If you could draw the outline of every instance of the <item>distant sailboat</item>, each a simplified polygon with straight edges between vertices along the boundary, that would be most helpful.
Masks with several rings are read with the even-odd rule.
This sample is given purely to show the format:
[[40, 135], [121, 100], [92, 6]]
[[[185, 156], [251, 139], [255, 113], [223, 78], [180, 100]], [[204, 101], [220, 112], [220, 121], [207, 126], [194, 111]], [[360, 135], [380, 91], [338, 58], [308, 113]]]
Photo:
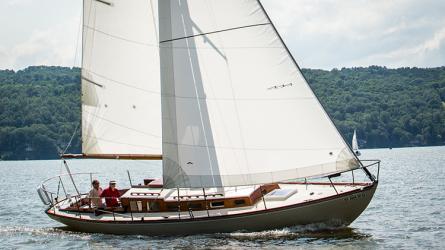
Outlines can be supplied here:
[[360, 156], [361, 154], [359, 150], [358, 142], [357, 139], [356, 130], [354, 130], [354, 132], [352, 140], [352, 148], [354, 152], [357, 156]]
[[[130, 187], [120, 190], [119, 206], [95, 207], [90, 198], [78, 188], [65, 160], [63, 160], [71, 183], [64, 183], [60, 176], [43, 182], [38, 191], [41, 199], [48, 206], [45, 212], [51, 218], [79, 231], [105, 233], [162, 235], [266, 230], [313, 223], [348, 225], [357, 218], [368, 205], [378, 185], [378, 178], [369, 172], [368, 166], [378, 165], [379, 161], [365, 166], [356, 156], [339, 132], [314, 93], [259, 0], [135, 0], [129, 1], [107, 0], [84, 0], [82, 79], [82, 155], [62, 155], [63, 159], [76, 158], [152, 160], [162, 161], [163, 173], [162, 180], [145, 179], [143, 185], [132, 185], [129, 172]], [[333, 178], [352, 171], [350, 182], [333, 182]], [[354, 171], [365, 173], [369, 181], [359, 183], [354, 180]], [[51, 180], [58, 181], [57, 190], [49, 190]], [[76, 194], [66, 192], [66, 186], [73, 184]], [[93, 173], [86, 178], [93, 179]]]

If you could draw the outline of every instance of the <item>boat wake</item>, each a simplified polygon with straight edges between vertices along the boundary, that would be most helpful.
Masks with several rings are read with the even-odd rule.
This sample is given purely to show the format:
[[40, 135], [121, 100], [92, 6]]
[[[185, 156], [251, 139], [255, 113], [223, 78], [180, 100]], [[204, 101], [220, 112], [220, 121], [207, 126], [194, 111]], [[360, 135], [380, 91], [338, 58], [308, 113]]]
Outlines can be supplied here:
[[222, 234], [226, 237], [228, 237], [242, 241], [249, 241], [258, 239], [265, 240], [273, 240], [284, 239], [288, 240], [305, 238], [324, 239], [345, 239], [349, 238], [354, 239], [365, 239], [371, 237], [371, 235], [364, 234], [360, 232], [357, 232], [357, 230], [349, 227], [340, 227], [322, 223], [312, 224], [308, 225], [285, 228], [276, 230], [272, 230], [257, 232], [237, 232], [226, 234]]
[[21, 235], [24, 236], [47, 236], [52, 237], [50, 236], [63, 237], [74, 237], [80, 239], [85, 239], [89, 238], [92, 234], [69, 231], [66, 230], [66, 227], [52, 227], [36, 228], [24, 226], [6, 226], [1, 228], [0, 229], [0, 236], [4, 237]]
[[211, 234], [192, 235], [179, 237], [177, 236], [157, 236], [135, 235], [114, 235], [94, 234], [69, 231], [66, 227], [46, 228], [42, 228], [22, 227], [18, 226], [12, 227], [4, 227], [0, 229], [0, 239], [5, 239], [4, 248], [12, 248], [15, 246], [29, 247], [27, 246], [46, 245], [50, 244], [56, 248], [82, 248], [89, 247], [105, 249], [113, 249], [128, 248], [129, 242], [141, 248], [158, 248], [162, 249], [167, 248], [201, 248], [197, 246], [205, 246], [205, 248], [226, 249], [262, 248], [266, 245], [283, 246], [304, 243], [319, 244], [323, 245], [332, 243], [339, 244], [346, 242], [354, 242], [359, 239], [367, 241], [373, 237], [359, 232], [355, 229], [347, 227], [337, 228], [322, 224], [312, 224], [314, 225], [299, 226], [277, 230], [273, 230], [258, 232], [242, 232]]

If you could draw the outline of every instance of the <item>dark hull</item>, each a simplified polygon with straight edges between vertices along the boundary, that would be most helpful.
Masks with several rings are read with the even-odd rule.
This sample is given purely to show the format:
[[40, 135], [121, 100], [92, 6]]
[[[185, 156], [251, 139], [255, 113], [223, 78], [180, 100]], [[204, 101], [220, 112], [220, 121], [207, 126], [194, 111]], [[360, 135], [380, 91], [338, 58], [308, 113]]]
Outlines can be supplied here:
[[46, 212], [49, 217], [66, 225], [72, 230], [84, 232], [115, 234], [163, 235], [179, 235], [209, 233], [224, 233], [238, 231], [242, 230], [247, 231], [261, 231], [303, 225], [321, 223], [331, 226], [346, 226], [353, 222], [366, 208], [370, 202], [374, 194], [377, 187], [377, 183], [349, 192], [317, 200], [276, 208], [233, 215], [225, 215], [190, 219], [172, 220], [168, 219], [145, 221], [110, 221], [88, 220], [77, 218], [69, 217], [62, 214], [54, 214], [50, 209]]

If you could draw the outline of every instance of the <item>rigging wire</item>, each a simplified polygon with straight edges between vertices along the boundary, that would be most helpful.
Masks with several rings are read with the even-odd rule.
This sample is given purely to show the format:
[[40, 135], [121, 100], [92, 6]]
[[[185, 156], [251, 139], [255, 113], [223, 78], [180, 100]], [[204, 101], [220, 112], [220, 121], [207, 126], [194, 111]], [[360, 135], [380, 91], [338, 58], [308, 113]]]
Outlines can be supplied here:
[[73, 139], [76, 134], [80, 123], [79, 122], [76, 126], [76, 127], [67, 145], [65, 149], [63, 150], [62, 155], [64, 155], [70, 146], [71, 146], [72, 142]]
[[[76, 65], [79, 47], [80, 33], [81, 33], [82, 25], [83, 13], [83, 9], [81, 9], [80, 14], [79, 23], [77, 32], [77, 36], [75, 49], [73, 65], [73, 69]], [[75, 135], [76, 135], [80, 123], [78, 123], [75, 128], [75, 129], [68, 142], [65, 148], [62, 152], [62, 155], [64, 155], [71, 145]], [[61, 171], [62, 169], [62, 163], [61, 165]]]
[[76, 65], [78, 53], [79, 47], [80, 34], [82, 29], [83, 9], [81, 9], [81, 11], [80, 15], [78, 28], [77, 32], [77, 36], [76, 43], [74, 59], [73, 63], [73, 67], [77, 66]]

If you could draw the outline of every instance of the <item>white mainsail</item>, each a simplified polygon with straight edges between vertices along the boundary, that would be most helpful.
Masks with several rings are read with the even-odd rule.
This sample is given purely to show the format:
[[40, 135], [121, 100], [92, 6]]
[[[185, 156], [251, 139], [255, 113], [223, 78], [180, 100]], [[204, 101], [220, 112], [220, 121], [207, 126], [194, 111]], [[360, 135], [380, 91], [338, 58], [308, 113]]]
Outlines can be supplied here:
[[82, 80], [82, 146], [84, 154], [161, 154], [162, 148], [159, 53], [157, 23], [157, 0], [133, 0], [129, 1], [107, 0], [84, 0]]
[[285, 180], [330, 174], [357, 168], [358, 162], [317, 99], [268, 18], [258, 0], [161, 0], [159, 4], [159, 14], [163, 142], [163, 173], [165, 187], [200, 187], [245, 185], [276, 182]]

